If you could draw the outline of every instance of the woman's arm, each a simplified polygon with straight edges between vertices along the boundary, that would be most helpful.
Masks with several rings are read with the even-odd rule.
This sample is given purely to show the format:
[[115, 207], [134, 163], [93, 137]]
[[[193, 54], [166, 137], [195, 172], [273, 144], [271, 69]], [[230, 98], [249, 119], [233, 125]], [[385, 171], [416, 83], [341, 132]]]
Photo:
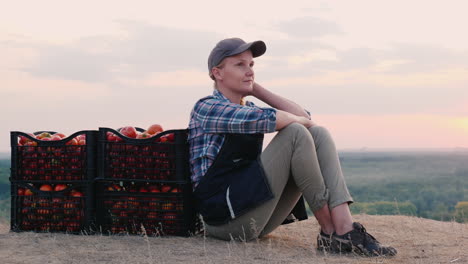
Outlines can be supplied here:
[[308, 128], [315, 125], [309, 118], [310, 117], [298, 116], [281, 110], [277, 110], [276, 113], [276, 125], [275, 130], [279, 131], [280, 130], [290, 124], [295, 122], [303, 125]]
[[224, 100], [214, 97], [207, 97], [198, 101], [195, 105], [191, 115], [198, 123], [205, 133], [240, 133], [244, 134], [265, 133], [275, 132], [276, 124], [276, 109], [270, 108], [262, 108], [250, 106], [245, 106], [233, 103], [228, 100]]
[[310, 119], [309, 114], [299, 105], [294, 102], [276, 94], [266, 89], [257, 83], [254, 83], [253, 90], [251, 94], [249, 94], [253, 96], [264, 102], [272, 107], [289, 113], [300, 117], [304, 117]]

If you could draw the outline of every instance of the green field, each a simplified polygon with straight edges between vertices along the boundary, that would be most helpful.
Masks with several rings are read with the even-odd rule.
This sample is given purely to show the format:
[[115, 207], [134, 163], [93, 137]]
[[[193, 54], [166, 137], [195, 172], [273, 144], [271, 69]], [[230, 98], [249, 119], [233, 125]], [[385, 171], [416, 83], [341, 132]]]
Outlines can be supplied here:
[[[459, 201], [468, 201], [468, 153], [444, 152], [380, 152], [353, 153], [340, 153], [340, 158], [345, 176], [351, 193], [356, 201], [360, 202], [371, 203], [382, 201], [390, 202], [396, 205], [403, 205], [405, 209], [413, 204], [415, 208], [414, 215], [439, 220], [453, 220], [455, 215], [455, 206]], [[352, 211], [357, 212], [359, 208], [359, 203]]]
[[[462, 201], [468, 201], [468, 152], [462, 152], [458, 153], [454, 152], [340, 152], [340, 158], [343, 171], [351, 193], [356, 203], [351, 206], [353, 213], [384, 214], [399, 214], [412, 215], [439, 220], [448, 221], [454, 220], [465, 221], [467, 216], [457, 217], [456, 204]], [[0, 218], [9, 219], [10, 195], [9, 177], [10, 169], [10, 159], [0, 159]]]

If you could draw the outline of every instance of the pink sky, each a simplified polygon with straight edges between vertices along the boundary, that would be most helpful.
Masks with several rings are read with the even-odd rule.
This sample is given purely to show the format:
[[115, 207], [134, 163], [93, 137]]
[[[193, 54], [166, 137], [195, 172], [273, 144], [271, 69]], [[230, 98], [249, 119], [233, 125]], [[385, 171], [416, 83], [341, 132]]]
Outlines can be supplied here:
[[271, 90], [297, 102], [310, 111], [316, 122], [331, 129], [339, 149], [420, 148], [468, 148], [468, 36], [464, 34], [468, 19], [465, 14], [468, 4], [464, 1], [393, 1], [385, 3], [373, 1], [304, 1], [286, 3], [267, 1], [239, 1], [228, 13], [225, 6], [218, 7], [217, 1], [197, 1], [185, 3], [183, 9], [178, 2], [158, 1], [140, 1], [133, 3], [126, 1], [82, 1], [72, 4], [61, 1], [30, 2], [27, 7], [21, 2], [7, 2], [0, 11], [0, 117], [0, 152], [9, 150], [9, 131], [55, 130], [70, 134], [79, 130], [130, 125], [146, 127], [153, 123], [160, 123], [166, 128], [186, 128], [191, 107], [197, 99], [211, 93], [212, 85], [207, 73], [206, 62], [209, 51], [221, 38], [237, 36], [249, 41], [260, 39], [265, 41], [268, 48], [266, 54], [256, 60], [256, 80]]

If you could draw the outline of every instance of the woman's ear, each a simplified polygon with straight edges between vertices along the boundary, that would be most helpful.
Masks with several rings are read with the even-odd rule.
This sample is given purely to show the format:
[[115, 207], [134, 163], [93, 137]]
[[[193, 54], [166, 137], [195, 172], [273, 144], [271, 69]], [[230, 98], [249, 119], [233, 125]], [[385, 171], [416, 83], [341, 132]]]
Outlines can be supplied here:
[[222, 70], [219, 68], [216, 67], [212, 68], [212, 73], [213, 77], [217, 80], [222, 80]]

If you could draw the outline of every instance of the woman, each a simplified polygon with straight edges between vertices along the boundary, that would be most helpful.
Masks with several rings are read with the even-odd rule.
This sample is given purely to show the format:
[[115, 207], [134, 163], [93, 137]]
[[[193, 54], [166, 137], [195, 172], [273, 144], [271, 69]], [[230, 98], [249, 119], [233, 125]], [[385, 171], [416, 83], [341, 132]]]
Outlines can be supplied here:
[[[367, 232], [361, 224], [353, 222], [348, 205], [353, 201], [348, 191], [342, 172], [334, 143], [327, 130], [315, 124], [311, 119], [309, 113], [297, 104], [273, 93], [255, 82], [253, 69], [254, 63], [253, 58], [265, 54], [266, 46], [262, 40], [248, 43], [238, 38], [229, 38], [219, 42], [211, 52], [208, 59], [209, 74], [215, 85], [213, 95], [200, 99], [192, 109], [189, 131], [191, 175], [195, 194], [199, 202], [199, 208], [204, 220], [207, 234], [223, 240], [238, 239], [248, 240], [264, 236], [283, 223], [302, 195], [309, 205], [321, 228], [317, 241], [317, 250], [338, 253], [353, 252], [369, 256], [394, 256], [396, 252], [395, 248], [383, 246]], [[243, 99], [247, 96], [253, 96], [271, 106], [271, 108], [261, 108]], [[279, 131], [262, 153], [263, 134]]]

